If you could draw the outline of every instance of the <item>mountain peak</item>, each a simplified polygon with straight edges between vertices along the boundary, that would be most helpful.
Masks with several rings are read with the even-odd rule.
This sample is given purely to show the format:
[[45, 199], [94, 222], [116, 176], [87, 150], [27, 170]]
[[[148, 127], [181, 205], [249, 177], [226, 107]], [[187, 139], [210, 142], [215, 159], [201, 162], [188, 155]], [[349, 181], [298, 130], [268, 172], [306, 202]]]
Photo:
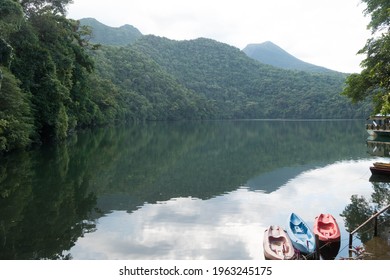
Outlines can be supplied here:
[[132, 43], [142, 36], [142, 33], [138, 29], [131, 25], [127, 24], [120, 27], [111, 27], [104, 24], [93, 18], [84, 18], [80, 20], [80, 24], [85, 25], [91, 27], [93, 36], [90, 42], [97, 43], [108, 45], [118, 45], [123, 46]]
[[318, 72], [322, 73], [327, 72], [335, 72], [335, 71], [319, 66], [305, 62], [301, 60], [290, 54], [286, 51], [272, 42], [271, 41], [267, 41], [259, 44], [248, 44], [243, 50], [243, 52], [252, 58], [262, 63], [285, 69], [294, 70], [304, 71], [309, 72]]

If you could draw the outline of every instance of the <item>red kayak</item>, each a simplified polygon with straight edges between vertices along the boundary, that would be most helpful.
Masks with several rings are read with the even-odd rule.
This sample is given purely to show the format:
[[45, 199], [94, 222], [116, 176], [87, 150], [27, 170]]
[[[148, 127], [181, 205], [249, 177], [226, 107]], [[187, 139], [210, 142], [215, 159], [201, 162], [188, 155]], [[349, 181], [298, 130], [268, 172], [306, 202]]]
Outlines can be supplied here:
[[338, 254], [340, 247], [341, 242], [341, 238], [340, 230], [335, 218], [330, 214], [321, 214], [315, 218], [313, 233], [318, 236], [319, 242], [319, 252], [322, 258], [326, 260], [332, 260], [336, 258]]
[[340, 240], [340, 230], [337, 223], [335, 218], [330, 214], [321, 214], [315, 218], [313, 233], [319, 236], [319, 240], [321, 241], [328, 242], [339, 242]]

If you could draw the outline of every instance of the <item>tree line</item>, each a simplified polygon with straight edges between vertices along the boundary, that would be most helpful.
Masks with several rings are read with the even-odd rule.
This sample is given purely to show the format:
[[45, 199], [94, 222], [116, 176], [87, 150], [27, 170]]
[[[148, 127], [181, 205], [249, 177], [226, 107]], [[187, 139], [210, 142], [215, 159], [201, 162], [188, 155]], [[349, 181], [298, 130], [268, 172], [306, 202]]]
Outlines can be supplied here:
[[247, 118], [365, 118], [371, 106], [367, 102], [353, 107], [346, 97], [341, 95], [346, 77], [342, 74], [317, 74], [279, 69], [256, 62], [234, 47], [207, 39], [200, 39], [181, 42], [155, 36], [140, 36], [134, 43], [124, 46], [109, 46], [89, 42], [94, 30], [87, 26], [81, 26], [79, 21], [66, 18], [66, 7], [72, 0], [0, 0], [0, 153], [28, 147], [35, 143], [42, 143], [46, 141], [62, 141], [77, 129], [112, 124], [126, 121], [224, 119]]
[[65, 14], [65, 7], [71, 1], [67, 0], [58, 1], [30, 0], [1, 0], [0, 5], [0, 57], [1, 81], [0, 104], [0, 152], [29, 146], [32, 142], [40, 142], [50, 139], [61, 140], [67, 137], [68, 133], [79, 126], [90, 124], [97, 120], [97, 104], [91, 100], [90, 91], [88, 91], [88, 79], [94, 68], [92, 60], [86, 50], [87, 42], [82, 39], [77, 21], [66, 19]]
[[367, 27], [372, 32], [372, 37], [367, 40], [366, 45], [358, 52], [367, 56], [362, 62], [361, 65], [363, 69], [360, 74], [352, 74], [347, 78], [346, 85], [342, 93], [356, 103], [366, 99], [373, 104], [373, 114], [390, 115], [390, 1], [362, 0], [366, 7], [364, 11], [365, 15], [370, 17], [370, 21]]

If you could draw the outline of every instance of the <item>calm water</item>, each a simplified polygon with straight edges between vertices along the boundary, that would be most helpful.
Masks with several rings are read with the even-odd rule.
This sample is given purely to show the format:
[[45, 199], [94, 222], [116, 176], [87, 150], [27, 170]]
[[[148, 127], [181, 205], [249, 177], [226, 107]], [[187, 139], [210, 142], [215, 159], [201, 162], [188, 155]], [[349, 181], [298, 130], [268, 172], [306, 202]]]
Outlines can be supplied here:
[[[73, 136], [68, 143], [10, 155], [0, 161], [0, 259], [223, 259], [264, 259], [262, 245], [264, 230], [271, 224], [287, 225], [287, 216], [294, 211], [312, 225], [316, 215], [320, 213], [332, 213], [337, 219], [342, 232], [341, 250], [337, 258], [348, 257], [348, 235], [345, 229], [349, 226], [353, 229], [367, 217], [369, 208], [381, 206], [390, 196], [389, 183], [372, 179], [369, 167], [374, 161], [385, 160], [386, 146], [368, 143], [363, 121], [223, 121], [215, 122], [151, 123], [85, 131]], [[384, 233], [388, 228], [382, 223], [379, 228], [382, 235], [379, 253], [367, 245], [380, 259], [390, 259], [389, 241]], [[372, 229], [355, 236], [354, 246], [372, 239]], [[354, 200], [350, 198], [354, 195], [359, 196]]]

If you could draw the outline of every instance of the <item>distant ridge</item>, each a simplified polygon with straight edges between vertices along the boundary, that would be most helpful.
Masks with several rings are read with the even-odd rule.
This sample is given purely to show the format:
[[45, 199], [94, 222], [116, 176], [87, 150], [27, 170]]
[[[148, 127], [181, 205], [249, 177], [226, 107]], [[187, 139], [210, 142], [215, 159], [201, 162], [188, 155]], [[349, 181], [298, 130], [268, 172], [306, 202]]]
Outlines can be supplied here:
[[259, 44], [250, 44], [246, 46], [243, 50], [243, 52], [252, 58], [263, 63], [284, 69], [304, 71], [309, 72], [328, 73], [333, 72], [337, 72], [326, 68], [311, 64], [303, 61], [295, 57], [284, 50], [275, 44], [269, 41]]
[[93, 43], [97, 43], [105, 45], [120, 46], [124, 46], [130, 44], [134, 42], [139, 38], [143, 36], [141, 32], [136, 28], [131, 25], [126, 24], [120, 27], [110, 27], [101, 23], [93, 18], [84, 18], [80, 20], [80, 24], [91, 27], [93, 32], [92, 37], [90, 41]]

